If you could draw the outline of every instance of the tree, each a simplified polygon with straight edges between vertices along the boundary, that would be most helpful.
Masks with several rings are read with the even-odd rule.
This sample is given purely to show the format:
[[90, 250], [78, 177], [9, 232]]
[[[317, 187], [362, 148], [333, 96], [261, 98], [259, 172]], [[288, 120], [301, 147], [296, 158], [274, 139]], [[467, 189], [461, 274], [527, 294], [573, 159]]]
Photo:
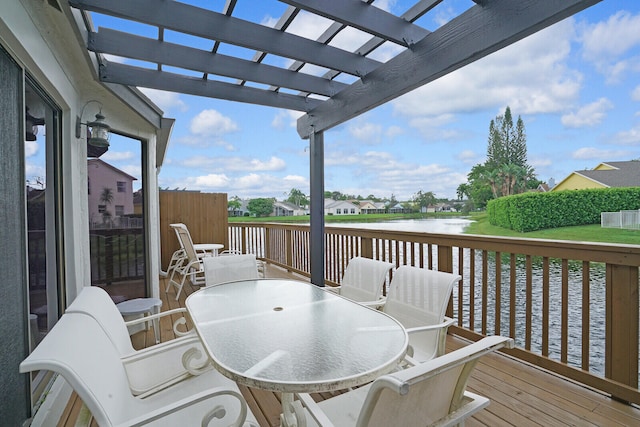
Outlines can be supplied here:
[[288, 197], [286, 200], [287, 201], [299, 207], [304, 206], [308, 206], [309, 203], [308, 198], [301, 190], [294, 188], [290, 190]]
[[521, 193], [537, 187], [540, 182], [536, 177], [534, 169], [527, 164], [526, 130], [523, 120], [519, 116], [514, 126], [511, 108], [507, 106], [504, 115], [500, 115], [490, 121], [486, 160], [484, 164], [475, 165], [467, 176], [467, 183], [458, 186], [458, 198], [465, 194], [477, 207], [484, 208], [488, 200], [504, 196]]
[[113, 194], [113, 190], [110, 188], [104, 187], [101, 193], [99, 201], [105, 205], [105, 209], [102, 214], [103, 218], [103, 223], [106, 223], [111, 217], [111, 212], [106, 207], [112, 203], [114, 198]]
[[436, 198], [433, 192], [424, 192], [421, 190], [414, 195], [413, 199], [414, 203], [420, 208], [417, 210], [421, 210], [421, 208], [425, 208], [434, 203]]
[[255, 198], [257, 199], [252, 199], [248, 202], [247, 207], [248, 211], [253, 215], [259, 217], [268, 216], [273, 213], [273, 208], [274, 200], [271, 198]]
[[241, 199], [236, 195], [231, 198], [228, 202], [228, 208], [232, 210], [234, 216], [235, 216], [235, 212], [241, 207]]

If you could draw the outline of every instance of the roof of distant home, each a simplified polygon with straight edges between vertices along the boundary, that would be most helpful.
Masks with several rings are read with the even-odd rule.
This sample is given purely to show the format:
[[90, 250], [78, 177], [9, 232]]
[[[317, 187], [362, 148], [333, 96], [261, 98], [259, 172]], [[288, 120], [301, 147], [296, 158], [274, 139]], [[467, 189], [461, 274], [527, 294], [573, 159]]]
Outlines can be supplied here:
[[605, 162], [601, 163], [593, 169], [576, 171], [572, 173], [555, 186], [553, 190], [557, 190], [567, 189], [567, 183], [576, 177], [581, 177], [591, 181], [599, 186], [608, 188], [619, 187], [635, 187], [640, 186], [640, 161], [635, 160], [629, 161]]

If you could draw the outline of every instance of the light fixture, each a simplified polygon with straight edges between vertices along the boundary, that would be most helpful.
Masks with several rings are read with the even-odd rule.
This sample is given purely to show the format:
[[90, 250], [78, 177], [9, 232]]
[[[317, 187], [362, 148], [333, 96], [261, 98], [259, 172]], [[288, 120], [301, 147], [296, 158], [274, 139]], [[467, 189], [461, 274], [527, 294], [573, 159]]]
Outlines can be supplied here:
[[37, 118], [33, 116], [29, 113], [29, 108], [27, 105], [25, 115], [25, 137], [26, 141], [36, 141], [36, 137], [38, 130], [38, 126], [41, 126], [45, 124], [44, 118]]
[[[105, 121], [105, 117], [101, 114], [102, 105], [99, 101], [93, 100], [89, 100], [83, 107], [80, 114], [76, 119], [76, 138], [81, 138], [81, 125], [87, 125], [87, 143], [92, 146], [103, 148], [109, 147], [110, 127]], [[84, 112], [85, 107], [92, 102], [94, 102], [100, 105], [100, 110], [95, 116], [95, 121], [84, 123], [81, 122], [81, 118]]]

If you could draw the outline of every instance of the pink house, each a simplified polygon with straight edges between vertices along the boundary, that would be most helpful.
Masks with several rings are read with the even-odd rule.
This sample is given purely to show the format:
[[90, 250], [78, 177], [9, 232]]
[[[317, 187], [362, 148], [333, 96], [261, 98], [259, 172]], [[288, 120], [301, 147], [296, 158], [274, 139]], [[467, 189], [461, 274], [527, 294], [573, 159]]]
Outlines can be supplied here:
[[136, 178], [109, 164], [99, 159], [90, 159], [87, 161], [88, 167], [88, 197], [89, 217], [91, 228], [97, 225], [107, 223], [111, 224], [120, 217], [134, 213], [133, 192], [132, 182], [138, 178]]

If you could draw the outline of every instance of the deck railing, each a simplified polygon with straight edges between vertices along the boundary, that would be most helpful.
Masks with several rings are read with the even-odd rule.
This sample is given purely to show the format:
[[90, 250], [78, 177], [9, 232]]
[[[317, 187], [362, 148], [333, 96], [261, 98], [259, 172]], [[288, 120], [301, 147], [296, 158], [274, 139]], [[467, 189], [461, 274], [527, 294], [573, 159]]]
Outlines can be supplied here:
[[[511, 355], [600, 390], [624, 401], [640, 404], [640, 393], [638, 389], [639, 297], [640, 246], [588, 243], [466, 235], [452, 235], [348, 228], [326, 226], [325, 231], [325, 276], [327, 284], [338, 284], [348, 260], [356, 255], [393, 262], [396, 267], [404, 264], [459, 273], [463, 278], [451, 301], [448, 314], [458, 320], [451, 332], [474, 340], [483, 335], [508, 335], [516, 340], [517, 348], [509, 351]], [[231, 223], [229, 227], [229, 248], [248, 252], [293, 272], [309, 276], [309, 226], [265, 223]]]

